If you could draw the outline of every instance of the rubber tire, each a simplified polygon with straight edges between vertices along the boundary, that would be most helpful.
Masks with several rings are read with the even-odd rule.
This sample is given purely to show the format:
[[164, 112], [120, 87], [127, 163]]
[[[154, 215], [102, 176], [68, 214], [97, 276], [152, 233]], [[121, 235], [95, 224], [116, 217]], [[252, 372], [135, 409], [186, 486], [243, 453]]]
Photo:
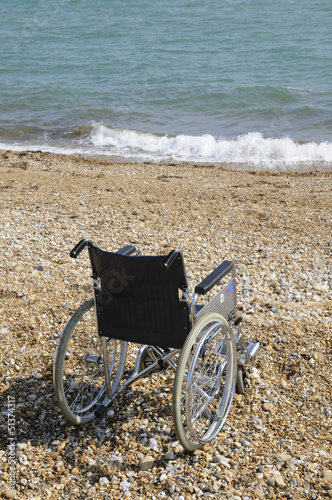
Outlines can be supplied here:
[[[72, 424], [81, 425], [88, 423], [95, 418], [94, 412], [104, 399], [106, 395], [106, 389], [104, 369], [100, 348], [96, 346], [98, 339], [94, 310], [94, 299], [90, 299], [80, 306], [66, 324], [59, 341], [54, 362], [53, 380], [58, 403], [64, 417]], [[112, 385], [112, 391], [116, 390], [119, 385], [124, 372], [127, 350], [127, 343], [108, 339], [108, 351], [113, 350], [109, 355], [110, 374]], [[71, 392], [75, 395], [76, 385], [80, 388], [78, 392], [82, 401], [82, 405], [76, 403], [75, 409], [74, 405], [76, 397], [72, 402]], [[101, 363], [86, 363], [86, 354], [99, 356]], [[64, 370], [68, 373], [70, 382], [69, 387], [63, 387], [67, 380], [64, 376]], [[92, 374], [82, 385], [80, 382], [87, 371]], [[80, 391], [83, 387], [93, 391], [93, 396], [86, 395], [86, 391]], [[75, 348], [69, 347], [71, 340]], [[84, 323], [89, 317], [87, 328]], [[74, 374], [75, 367], [77, 371]]]
[[[235, 389], [237, 368], [236, 345], [233, 334], [226, 320], [220, 315], [216, 313], [209, 313], [202, 317], [191, 330], [185, 342], [180, 355], [175, 375], [173, 390], [172, 410], [175, 429], [178, 438], [184, 448], [191, 452], [204, 446], [207, 442], [212, 441], [223, 426], [229, 412]], [[217, 329], [220, 329], [222, 338], [226, 338], [225, 351], [227, 363], [224, 359], [222, 374], [226, 371], [224, 388], [221, 395], [220, 391], [221, 383], [218, 388], [213, 384], [207, 388], [206, 392], [214, 388], [209, 404], [217, 402], [217, 409], [212, 409], [213, 413], [204, 411], [199, 416], [201, 420], [210, 420], [205, 415], [212, 415], [212, 420], [206, 432], [199, 436], [195, 433], [196, 420], [187, 424], [188, 400], [193, 392], [187, 385], [186, 379], [190, 378], [190, 371], [194, 372], [196, 366], [200, 363], [204, 370], [200, 377], [196, 376], [197, 388], [201, 380], [201, 386], [203, 386], [203, 380], [210, 380], [215, 382], [216, 369], [220, 371], [221, 367], [220, 360], [216, 364], [215, 357], [217, 346], [220, 346], [221, 338], [214, 347], [211, 358], [213, 362], [205, 367], [204, 358], [209, 347], [217, 336]], [[196, 389], [194, 396], [199, 395], [200, 391]], [[211, 377], [206, 375], [211, 367]], [[200, 357], [199, 352], [204, 352]], [[196, 404], [201, 404], [202, 399]], [[204, 381], [204, 391], [206, 385]], [[185, 395], [181, 396], [184, 391]]]
[[236, 388], [236, 392], [239, 394], [243, 394], [245, 393], [246, 383], [246, 377], [247, 379], [245, 372], [244, 367], [240, 365], [238, 365], [237, 374]]

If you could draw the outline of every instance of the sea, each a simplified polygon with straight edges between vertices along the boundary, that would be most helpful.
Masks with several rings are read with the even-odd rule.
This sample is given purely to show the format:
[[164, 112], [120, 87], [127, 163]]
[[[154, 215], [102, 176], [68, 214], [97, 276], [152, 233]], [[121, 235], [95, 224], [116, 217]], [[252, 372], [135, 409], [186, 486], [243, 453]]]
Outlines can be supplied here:
[[130, 161], [185, 162], [220, 164], [242, 168], [295, 171], [332, 170], [332, 0], [46, 0], [2, 0], [1, 5], [0, 32], [0, 149], [49, 151], [57, 153], [115, 157]]

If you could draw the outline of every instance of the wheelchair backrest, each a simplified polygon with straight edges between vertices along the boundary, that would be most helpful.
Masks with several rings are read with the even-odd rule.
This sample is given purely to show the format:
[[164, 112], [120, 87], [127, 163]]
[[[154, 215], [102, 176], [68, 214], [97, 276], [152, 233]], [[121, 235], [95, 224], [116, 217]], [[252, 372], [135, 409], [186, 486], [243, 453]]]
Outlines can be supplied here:
[[187, 282], [182, 255], [179, 251], [174, 253], [171, 259], [167, 256], [128, 256], [104, 251], [91, 244], [88, 249], [94, 278], [99, 285], [95, 290], [95, 297], [98, 327], [99, 335], [143, 344], [156, 345], [162, 347], [181, 348], [190, 329], [189, 307], [186, 301], [181, 300], [179, 290], [187, 289]]

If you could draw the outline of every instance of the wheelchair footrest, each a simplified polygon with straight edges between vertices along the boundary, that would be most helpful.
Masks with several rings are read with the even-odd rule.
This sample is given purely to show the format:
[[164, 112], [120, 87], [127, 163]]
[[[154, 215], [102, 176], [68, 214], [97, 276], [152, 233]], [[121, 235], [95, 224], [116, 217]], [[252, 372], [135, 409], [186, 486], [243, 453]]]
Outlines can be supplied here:
[[101, 418], [104, 414], [106, 412], [107, 408], [105, 405], [100, 405], [95, 411], [94, 413], [97, 418]]

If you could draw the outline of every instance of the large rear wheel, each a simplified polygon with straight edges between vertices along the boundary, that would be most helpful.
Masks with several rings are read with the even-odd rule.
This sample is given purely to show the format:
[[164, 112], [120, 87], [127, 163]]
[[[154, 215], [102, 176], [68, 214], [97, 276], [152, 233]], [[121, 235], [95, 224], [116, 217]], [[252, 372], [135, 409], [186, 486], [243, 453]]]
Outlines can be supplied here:
[[236, 346], [233, 334], [225, 319], [217, 313], [210, 313], [202, 317], [195, 325], [189, 334], [182, 349], [176, 371], [173, 392], [173, 400], [172, 409], [175, 428], [178, 438], [184, 448], [190, 451], [200, 448], [208, 442], [214, 439], [224, 424], [230, 408], [235, 389], [237, 369]]
[[[106, 395], [106, 390], [104, 364], [100, 339], [96, 331], [96, 322], [94, 300], [90, 299], [79, 307], [67, 323], [62, 333], [55, 356], [53, 377], [56, 395], [60, 409], [65, 417], [73, 424], [86, 424], [95, 417], [94, 412], [103, 401]], [[127, 343], [112, 339], [108, 339], [107, 343], [108, 355], [108, 365], [113, 393], [117, 388], [121, 380], [125, 365], [127, 349]]]

